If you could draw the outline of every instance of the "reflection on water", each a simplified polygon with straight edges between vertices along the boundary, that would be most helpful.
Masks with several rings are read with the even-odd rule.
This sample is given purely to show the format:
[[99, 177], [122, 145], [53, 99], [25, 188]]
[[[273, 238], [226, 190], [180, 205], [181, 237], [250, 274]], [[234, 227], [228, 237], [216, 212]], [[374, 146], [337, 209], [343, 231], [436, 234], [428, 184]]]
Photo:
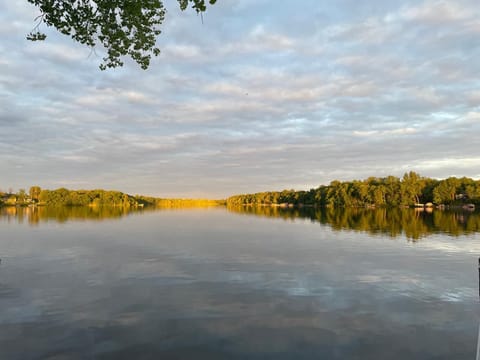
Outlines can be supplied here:
[[71, 220], [102, 220], [120, 218], [131, 213], [136, 212], [143, 211], [143, 208], [117, 207], [101, 206], [97, 207], [81, 206], [70, 206], [48, 207], [43, 206], [25, 207], [18, 207], [10, 206], [8, 207], [0, 207], [0, 221], [16, 221], [20, 223], [26, 222], [31, 225], [36, 225], [42, 222], [51, 220], [61, 223]]
[[[45, 208], [39, 217], [41, 226], [27, 226], [29, 217], [25, 208], [23, 224], [15, 220], [23, 215], [2, 213], [0, 233], [0, 359], [16, 360], [65, 359], [192, 359], [199, 360], [222, 359], [362, 359], [377, 360], [474, 359], [478, 325], [478, 281], [477, 258], [480, 252], [480, 233], [454, 238], [442, 231], [436, 215], [467, 224], [475, 213], [459, 221], [460, 214], [442, 213], [429, 215], [401, 212], [395, 215], [379, 211], [352, 211], [348, 216], [335, 212], [312, 212], [307, 216], [297, 211], [286, 212], [265, 208], [267, 214], [292, 219], [303, 217], [314, 221], [280, 221], [266, 216], [241, 216], [221, 208], [205, 210], [145, 211], [136, 216], [115, 212], [92, 213], [96, 209], [69, 208], [56, 214]], [[423, 221], [422, 235], [437, 232], [421, 242], [391, 241], [390, 234], [407, 233], [404, 227], [407, 221]], [[67, 221], [58, 226], [56, 219], [87, 219], [114, 218], [118, 221]], [[449, 230], [458, 228], [457, 224], [444, 227]], [[386, 225], [386, 221], [395, 221], [397, 225]], [[336, 229], [362, 230], [341, 232]], [[460, 234], [468, 232], [460, 226]]]
[[271, 217], [276, 217], [285, 219], [306, 218], [312, 221], [327, 225], [336, 230], [348, 230], [363, 231], [372, 234], [384, 234], [394, 237], [403, 235], [410, 239], [416, 240], [434, 233], [444, 233], [455, 236], [475, 233], [480, 231], [480, 213], [467, 211], [420, 211], [413, 209], [402, 209], [398, 208], [388, 209], [342, 208], [308, 208], [292, 209], [277, 207], [260, 207], [245, 206], [241, 207], [229, 207], [228, 210], [237, 213]]
[[[444, 233], [454, 236], [473, 234], [480, 231], [480, 212], [438, 210], [420, 211], [413, 209], [405, 209], [395, 208], [391, 209], [337, 208], [301, 208], [261, 207], [243, 206], [241, 207], [228, 207], [229, 211], [234, 213], [276, 218], [281, 218], [285, 220], [306, 219], [328, 226], [335, 230], [349, 230], [366, 232], [372, 234], [384, 234], [392, 237], [405, 236], [409, 239], [416, 240], [437, 233]], [[8, 207], [0, 208], [0, 221], [16, 221], [20, 223], [26, 222], [31, 225], [36, 225], [43, 221], [53, 220], [59, 222], [65, 222], [69, 220], [100, 220], [120, 218], [126, 215], [148, 211], [170, 210], [173, 208], [134, 208], [112, 207], [80, 207]]]

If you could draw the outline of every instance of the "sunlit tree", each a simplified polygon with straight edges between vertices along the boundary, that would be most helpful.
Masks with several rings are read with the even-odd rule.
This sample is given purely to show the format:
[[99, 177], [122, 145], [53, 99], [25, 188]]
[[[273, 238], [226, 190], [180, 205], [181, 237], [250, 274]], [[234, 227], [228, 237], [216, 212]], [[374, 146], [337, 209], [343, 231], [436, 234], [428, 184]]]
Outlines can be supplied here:
[[31, 188], [30, 186], [29, 192], [30, 198], [33, 200], [31, 201], [37, 202], [39, 201], [39, 197], [41, 192], [41, 188], [38, 186], [32, 186]]

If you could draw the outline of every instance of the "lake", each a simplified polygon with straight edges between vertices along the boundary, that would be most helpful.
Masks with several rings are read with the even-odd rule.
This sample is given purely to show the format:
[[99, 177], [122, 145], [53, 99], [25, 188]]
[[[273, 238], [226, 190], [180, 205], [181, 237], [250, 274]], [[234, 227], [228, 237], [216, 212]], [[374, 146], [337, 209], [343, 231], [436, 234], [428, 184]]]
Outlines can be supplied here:
[[393, 210], [294, 210], [274, 208], [219, 208], [128, 211], [123, 209], [67, 208], [1, 208], [0, 214], [0, 359], [377, 359], [475, 359], [480, 311], [478, 260], [480, 253], [480, 215], [476, 212]]

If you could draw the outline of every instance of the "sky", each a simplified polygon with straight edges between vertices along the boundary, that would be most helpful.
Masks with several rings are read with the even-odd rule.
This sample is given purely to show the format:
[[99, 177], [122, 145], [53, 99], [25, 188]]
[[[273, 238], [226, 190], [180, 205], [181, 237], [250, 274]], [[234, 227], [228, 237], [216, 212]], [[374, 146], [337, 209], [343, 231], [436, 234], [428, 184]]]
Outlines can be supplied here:
[[181, 12], [175, 0], [164, 1], [168, 11], [157, 43], [162, 51], [146, 71], [127, 58], [123, 68], [100, 71], [102, 48], [91, 50], [46, 27], [41, 27], [48, 36], [46, 42], [31, 42], [24, 39], [34, 26], [38, 10], [25, 0], [0, 2], [0, 190], [27, 188], [33, 185], [49, 188], [90, 189], [101, 188], [162, 197], [196, 197], [223, 198], [235, 194], [284, 189], [308, 190], [336, 179], [344, 181], [375, 176], [401, 175], [410, 170], [438, 179], [452, 176], [480, 178], [480, 6], [477, 0], [389, 0], [298, 0], [218, 0], [201, 18], [193, 10]]

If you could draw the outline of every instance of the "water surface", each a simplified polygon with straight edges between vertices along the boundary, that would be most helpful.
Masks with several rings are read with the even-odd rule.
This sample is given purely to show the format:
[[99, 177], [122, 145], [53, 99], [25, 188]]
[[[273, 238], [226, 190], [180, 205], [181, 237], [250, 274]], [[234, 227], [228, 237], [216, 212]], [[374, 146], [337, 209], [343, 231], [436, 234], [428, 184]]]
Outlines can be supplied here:
[[480, 253], [479, 217], [477, 213], [358, 211], [291, 211], [275, 209], [227, 209], [222, 208], [127, 212], [117, 209], [10, 209], [0, 210], [0, 359], [405, 359], [472, 359], [475, 355], [479, 314], [477, 259]]

